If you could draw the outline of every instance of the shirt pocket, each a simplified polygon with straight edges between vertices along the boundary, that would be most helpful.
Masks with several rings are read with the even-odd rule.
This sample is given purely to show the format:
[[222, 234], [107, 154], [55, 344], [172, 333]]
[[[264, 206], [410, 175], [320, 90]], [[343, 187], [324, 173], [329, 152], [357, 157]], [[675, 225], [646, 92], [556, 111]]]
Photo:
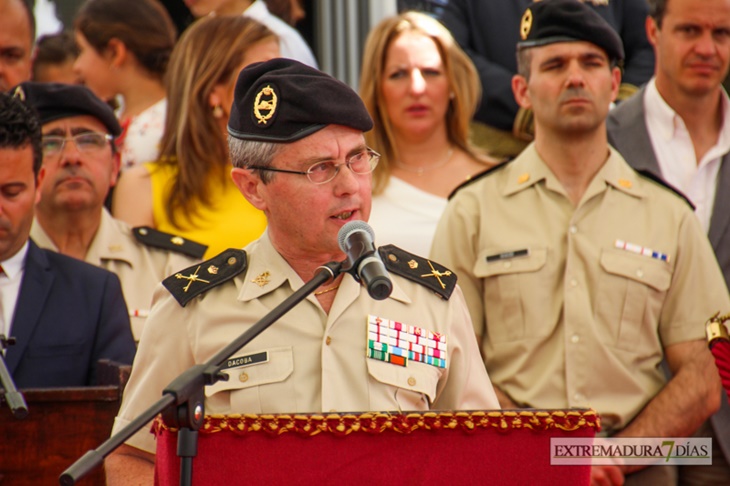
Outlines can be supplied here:
[[481, 252], [474, 268], [474, 274], [483, 280], [483, 298], [487, 323], [486, 330], [488, 339], [493, 343], [512, 341], [522, 339], [526, 336], [535, 337], [550, 331], [539, 324], [543, 321], [527, 314], [529, 309], [549, 309], [550, 301], [549, 290], [545, 268], [547, 257], [547, 248], [532, 249], [527, 255], [487, 262], [487, 256], [507, 254], [516, 248], [492, 248]]
[[617, 348], [632, 351], [656, 342], [658, 330], [656, 324], [660, 320], [662, 307], [672, 279], [672, 272], [668, 263], [645, 256], [632, 254], [622, 250], [604, 249], [600, 256], [601, 273], [597, 290], [595, 296], [598, 333], [603, 335], [604, 342]]
[[232, 359], [266, 353], [266, 361], [229, 368], [221, 371], [229, 375], [228, 381], [220, 381], [213, 385], [205, 388], [207, 413], [287, 413], [296, 411], [296, 403], [293, 382], [290, 378], [294, 370], [293, 348], [289, 346], [264, 349], [250, 350], [236, 354]]
[[[367, 365], [369, 377], [369, 384], [371, 400], [375, 397], [382, 397], [384, 392], [390, 400], [386, 399], [386, 402], [393, 400], [393, 407], [397, 407], [399, 411], [422, 411], [430, 409], [430, 404], [434, 402], [436, 398], [438, 382], [442, 372], [440, 368], [412, 361], [405, 367], [372, 359], [367, 359]], [[384, 404], [377, 398], [373, 404], [371, 401], [371, 410], [382, 410]]]

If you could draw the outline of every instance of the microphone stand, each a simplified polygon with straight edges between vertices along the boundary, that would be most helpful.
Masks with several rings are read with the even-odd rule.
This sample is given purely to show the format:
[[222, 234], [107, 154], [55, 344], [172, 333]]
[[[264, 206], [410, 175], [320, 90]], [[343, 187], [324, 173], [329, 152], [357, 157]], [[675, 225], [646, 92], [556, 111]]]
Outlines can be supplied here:
[[3, 351], [9, 346], [15, 344], [15, 337], [6, 338], [5, 334], [0, 334], [0, 384], [5, 391], [4, 398], [8, 405], [13, 415], [17, 419], [24, 419], [28, 414], [28, 408], [22, 395], [17, 389], [4, 360], [4, 355]]
[[197, 436], [204, 419], [204, 387], [215, 383], [220, 380], [227, 381], [229, 376], [221, 371], [228, 358], [252, 340], [309, 295], [319, 286], [345, 272], [356, 272], [356, 262], [346, 260], [342, 262], [330, 262], [319, 268], [313, 278], [232, 342], [203, 364], [194, 365], [171, 382], [163, 391], [163, 396], [129, 424], [107, 440], [96, 449], [89, 451], [61, 474], [59, 481], [62, 486], [72, 485], [102, 463], [103, 459], [162, 412], [164, 422], [179, 429], [178, 436], [177, 454], [181, 459], [180, 484], [188, 486], [192, 485], [192, 460], [197, 454]]

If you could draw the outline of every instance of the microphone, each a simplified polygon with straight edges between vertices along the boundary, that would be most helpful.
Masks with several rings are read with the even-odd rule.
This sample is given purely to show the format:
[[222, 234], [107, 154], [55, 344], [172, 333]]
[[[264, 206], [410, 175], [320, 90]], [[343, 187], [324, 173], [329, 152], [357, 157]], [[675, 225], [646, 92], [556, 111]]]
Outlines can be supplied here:
[[339, 247], [346, 255], [351, 264], [351, 268], [356, 270], [356, 277], [363, 282], [371, 298], [378, 300], [382, 300], [388, 297], [392, 291], [392, 283], [388, 273], [374, 245], [374, 233], [371, 227], [363, 221], [352, 221], [345, 224], [340, 230], [338, 234]]

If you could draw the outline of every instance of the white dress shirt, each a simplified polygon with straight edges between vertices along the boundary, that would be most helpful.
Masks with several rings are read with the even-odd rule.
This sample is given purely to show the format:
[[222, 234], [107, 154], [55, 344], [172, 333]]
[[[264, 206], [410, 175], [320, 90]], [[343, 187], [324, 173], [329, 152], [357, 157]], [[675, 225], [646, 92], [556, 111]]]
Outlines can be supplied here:
[[695, 206], [697, 215], [706, 233], [709, 229], [717, 187], [717, 179], [722, 157], [730, 151], [730, 101], [726, 93], [722, 92], [722, 103], [723, 121], [717, 142], [698, 162], [696, 158], [694, 148], [690, 135], [683, 120], [666, 102], [657, 90], [654, 77], [647, 85], [644, 98], [645, 120], [654, 151], [663, 177], [667, 182], [685, 194]]
[[28, 241], [22, 247], [14, 256], [0, 263], [4, 271], [0, 276], [0, 334], [4, 334], [6, 337], [10, 337], [10, 329], [24, 272], [25, 260], [28, 248]]
[[257, 0], [243, 12], [244, 16], [252, 18], [263, 24], [279, 37], [279, 41], [281, 57], [286, 58], [294, 59], [314, 68], [318, 68], [317, 62], [310, 48], [299, 32], [281, 19], [270, 13], [265, 3], [261, 0]]

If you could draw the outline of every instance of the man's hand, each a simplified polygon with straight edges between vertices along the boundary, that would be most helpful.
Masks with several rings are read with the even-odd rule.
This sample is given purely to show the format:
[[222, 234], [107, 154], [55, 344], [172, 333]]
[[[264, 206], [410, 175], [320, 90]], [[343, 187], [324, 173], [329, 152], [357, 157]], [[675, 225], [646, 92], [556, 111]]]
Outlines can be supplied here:
[[620, 486], [624, 484], [624, 474], [619, 466], [608, 465], [591, 466], [591, 486]]

